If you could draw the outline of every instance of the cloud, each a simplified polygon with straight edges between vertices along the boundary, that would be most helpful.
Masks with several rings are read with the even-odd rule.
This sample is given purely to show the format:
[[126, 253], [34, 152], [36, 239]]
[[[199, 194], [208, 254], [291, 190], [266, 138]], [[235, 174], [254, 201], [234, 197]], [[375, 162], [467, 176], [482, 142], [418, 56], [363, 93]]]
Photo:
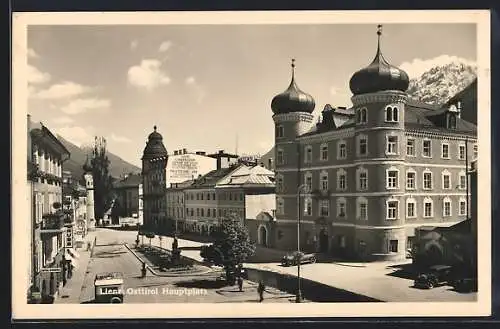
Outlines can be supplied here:
[[87, 93], [93, 90], [91, 87], [84, 86], [77, 83], [67, 81], [61, 83], [55, 84], [46, 89], [39, 91], [35, 96], [41, 99], [48, 99], [52, 100], [69, 98], [81, 95], [82, 94]]
[[39, 58], [39, 56], [35, 51], [34, 49], [30, 48], [28, 48], [28, 57], [31, 58]]
[[185, 79], [185, 83], [194, 95], [195, 98], [197, 103], [201, 104], [207, 95], [207, 93], [204, 87], [199, 84], [194, 76], [190, 76]]
[[334, 86], [332, 86], [329, 91], [330, 93], [330, 95], [338, 95], [340, 93], [338, 88]]
[[77, 99], [73, 100], [65, 106], [61, 108], [61, 111], [69, 115], [73, 115], [83, 113], [89, 110], [94, 110], [98, 109], [102, 111], [103, 110], [107, 110], [111, 105], [111, 101], [106, 99], [92, 98], [84, 98], [82, 99]]
[[137, 40], [133, 40], [132, 42], [131, 40], [130, 47], [133, 51], [134, 50], [138, 47], [138, 42]]
[[152, 90], [161, 85], [169, 84], [171, 80], [165, 73], [161, 71], [161, 63], [159, 60], [151, 59], [147, 59], [141, 61], [140, 65], [133, 66], [129, 68], [128, 73], [128, 80], [131, 85], [141, 88], [144, 88], [148, 90]]
[[446, 65], [452, 63], [462, 63], [467, 65], [471, 65], [475, 66], [476, 62], [465, 59], [460, 57], [447, 55], [441, 55], [434, 58], [424, 60], [419, 58], [415, 58], [410, 62], [404, 62], [398, 67], [408, 73], [410, 79], [417, 78], [427, 71], [434, 67]]
[[28, 83], [31, 84], [40, 84], [48, 82], [51, 78], [50, 74], [42, 72], [35, 67], [31, 65], [28, 64]]
[[56, 124], [68, 124], [73, 122], [75, 121], [71, 118], [66, 116], [61, 116], [63, 117], [57, 117], [51, 120]]
[[110, 137], [110, 140], [114, 141], [118, 143], [128, 143], [132, 141], [129, 138], [112, 133]]
[[173, 44], [171, 41], [165, 41], [161, 43], [159, 47], [159, 52], [165, 52], [169, 50]]
[[91, 144], [95, 136], [94, 132], [94, 128], [90, 126], [85, 127], [75, 126], [63, 126], [65, 127], [53, 128], [56, 133], [78, 146], [84, 145]]

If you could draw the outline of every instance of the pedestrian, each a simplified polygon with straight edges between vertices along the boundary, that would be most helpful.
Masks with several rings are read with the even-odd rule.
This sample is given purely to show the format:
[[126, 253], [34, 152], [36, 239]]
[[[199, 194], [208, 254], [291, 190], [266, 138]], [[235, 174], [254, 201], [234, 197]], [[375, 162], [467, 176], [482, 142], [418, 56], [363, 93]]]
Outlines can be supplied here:
[[264, 284], [262, 280], [259, 281], [258, 290], [259, 298], [259, 302], [262, 302], [264, 299], [263, 295], [265, 290], [265, 288]]
[[238, 283], [239, 291], [242, 292], [243, 290], [243, 278], [240, 276], [242, 275], [238, 276]]
[[72, 265], [70, 261], [68, 268], [68, 278], [71, 278], [73, 273], [73, 263]]

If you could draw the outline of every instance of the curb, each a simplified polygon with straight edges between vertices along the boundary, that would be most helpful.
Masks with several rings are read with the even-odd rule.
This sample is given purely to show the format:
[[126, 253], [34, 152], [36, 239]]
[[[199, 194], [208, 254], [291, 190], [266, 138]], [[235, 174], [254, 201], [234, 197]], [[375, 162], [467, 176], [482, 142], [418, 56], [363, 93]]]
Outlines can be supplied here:
[[[203, 275], [213, 272], [215, 272], [211, 269], [207, 270], [207, 271], [190, 274], [184, 274], [186, 273], [178, 274], [161, 274], [155, 271], [149, 266], [147, 266], [147, 269], [154, 275], [158, 277], [187, 277]], [[124, 243], [124, 245], [141, 263], [145, 262], [138, 256], [136, 252], [135, 252], [129, 247], [127, 243]]]

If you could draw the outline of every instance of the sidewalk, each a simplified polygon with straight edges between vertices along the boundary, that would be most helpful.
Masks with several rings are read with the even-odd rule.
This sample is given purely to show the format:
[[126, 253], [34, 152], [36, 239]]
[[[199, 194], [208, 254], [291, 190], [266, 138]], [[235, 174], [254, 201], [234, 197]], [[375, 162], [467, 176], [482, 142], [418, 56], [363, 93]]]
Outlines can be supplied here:
[[[56, 299], [54, 300], [54, 304], [80, 304], [80, 296], [83, 284], [87, 269], [91, 256], [91, 250], [87, 250], [87, 244], [85, 243], [83, 248], [77, 251], [79, 255], [77, 266], [74, 271], [72, 276], [67, 282], [65, 286], [61, 288]], [[93, 243], [95, 236], [95, 232], [89, 232], [85, 239], [85, 242]]]

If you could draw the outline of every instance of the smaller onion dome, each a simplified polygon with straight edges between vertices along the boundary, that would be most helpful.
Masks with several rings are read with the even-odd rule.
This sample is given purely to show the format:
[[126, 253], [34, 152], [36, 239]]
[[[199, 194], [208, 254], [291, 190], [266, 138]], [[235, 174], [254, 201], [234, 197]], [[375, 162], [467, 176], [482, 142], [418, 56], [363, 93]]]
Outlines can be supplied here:
[[92, 166], [90, 160], [89, 161], [89, 157], [87, 154], [86, 161], [83, 166], [84, 167], [82, 167], [85, 173], [93, 172], [92, 171]]
[[315, 102], [313, 98], [310, 94], [304, 92], [300, 89], [295, 81], [294, 73], [295, 71], [295, 59], [292, 59], [292, 78], [289, 87], [282, 93], [277, 95], [272, 99], [271, 106], [272, 110], [274, 114], [278, 114], [294, 112], [303, 112], [312, 113], [315, 107]]
[[378, 34], [378, 43], [377, 52], [375, 57], [370, 65], [354, 73], [350, 80], [350, 88], [353, 94], [356, 95], [381, 91], [395, 90], [404, 92], [408, 89], [409, 83], [409, 78], [406, 72], [388, 63], [382, 54], [380, 47], [380, 42], [382, 31], [382, 25], [378, 25], [377, 36]]
[[145, 148], [143, 152], [143, 159], [150, 159], [159, 157], [163, 157], [168, 155], [167, 151], [162, 141], [163, 139], [162, 135], [156, 131], [158, 127], [154, 126], [154, 131], [149, 134], [147, 143]]

